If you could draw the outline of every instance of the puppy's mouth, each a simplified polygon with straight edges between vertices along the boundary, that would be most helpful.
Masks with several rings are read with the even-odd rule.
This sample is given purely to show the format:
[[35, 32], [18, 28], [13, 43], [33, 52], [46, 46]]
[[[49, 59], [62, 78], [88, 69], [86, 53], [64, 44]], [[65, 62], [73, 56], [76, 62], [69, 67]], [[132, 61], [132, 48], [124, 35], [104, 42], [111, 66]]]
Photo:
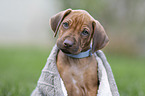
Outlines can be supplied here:
[[62, 47], [61, 49], [59, 46], [59, 48], [63, 53], [68, 54], [76, 54], [80, 53], [78, 48], [66, 48]]
[[57, 42], [57, 46], [63, 53], [70, 54], [78, 54], [80, 51], [79, 45], [76, 43], [72, 43], [72, 42], [68, 40], [62, 41], [64, 40], [58, 40]]
[[63, 53], [70, 54], [72, 53], [70, 52], [66, 49], [60, 49]]

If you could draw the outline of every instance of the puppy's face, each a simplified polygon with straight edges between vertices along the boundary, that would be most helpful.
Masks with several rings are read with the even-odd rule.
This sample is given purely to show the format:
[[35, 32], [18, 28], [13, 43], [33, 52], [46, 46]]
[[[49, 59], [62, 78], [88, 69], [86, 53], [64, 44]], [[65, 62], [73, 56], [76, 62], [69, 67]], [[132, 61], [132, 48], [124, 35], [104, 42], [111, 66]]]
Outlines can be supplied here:
[[108, 40], [108, 38], [103, 28], [99, 22], [95, 20], [94, 19], [93, 17], [89, 15], [89, 13], [83, 10], [73, 10], [69, 9], [64, 11], [63, 11], [57, 14], [53, 17], [51, 18], [51, 22], [50, 20], [52, 30], [57, 34], [58, 29], [59, 31], [59, 37], [57, 40], [57, 44], [58, 48], [64, 52], [65, 53], [73, 54], [77, 54], [84, 51], [88, 50], [90, 48], [90, 44], [92, 40], [93, 42], [92, 48], [92, 52], [98, 51], [97, 50], [102, 48], [107, 44]]
[[59, 29], [59, 38], [57, 40], [57, 44], [58, 48], [59, 48], [65, 53], [73, 54], [77, 54], [83, 51], [85, 51], [90, 48], [90, 43], [92, 36], [93, 32], [92, 21], [89, 15], [84, 12], [76, 11], [75, 12], [71, 12], [62, 22]]

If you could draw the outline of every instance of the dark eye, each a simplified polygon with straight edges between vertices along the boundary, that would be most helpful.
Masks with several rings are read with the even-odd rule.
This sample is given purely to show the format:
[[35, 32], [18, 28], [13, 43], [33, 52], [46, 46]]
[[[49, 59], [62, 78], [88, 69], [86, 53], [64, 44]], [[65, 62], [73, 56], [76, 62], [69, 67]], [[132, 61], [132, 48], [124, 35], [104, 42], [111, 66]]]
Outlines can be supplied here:
[[64, 22], [63, 25], [63, 26], [66, 30], [69, 26], [69, 23], [68, 22]]
[[83, 30], [81, 34], [84, 36], [88, 36], [89, 34], [90, 33], [86, 30]]

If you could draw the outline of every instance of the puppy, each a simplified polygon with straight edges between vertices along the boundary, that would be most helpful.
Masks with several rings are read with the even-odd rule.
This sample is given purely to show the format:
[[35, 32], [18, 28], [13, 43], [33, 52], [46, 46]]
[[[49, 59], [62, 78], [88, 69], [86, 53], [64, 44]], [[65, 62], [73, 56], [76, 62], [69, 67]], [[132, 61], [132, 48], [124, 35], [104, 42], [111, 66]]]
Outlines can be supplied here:
[[77, 10], [67, 9], [67, 10], [60, 12], [54, 16], [50, 19], [50, 24], [52, 29], [55, 33], [54, 37], [55, 36], [56, 36], [58, 31], [59, 31], [59, 35], [57, 41], [57, 47], [60, 49], [57, 56], [57, 65], [58, 71], [63, 81], [67, 91], [68, 95], [69, 96], [96, 96], [97, 92], [98, 85], [97, 68], [97, 62], [93, 53], [100, 49], [101, 49], [107, 45], [109, 40], [107, 35], [106, 34], [102, 25], [96, 20], [87, 12], [84, 10]]

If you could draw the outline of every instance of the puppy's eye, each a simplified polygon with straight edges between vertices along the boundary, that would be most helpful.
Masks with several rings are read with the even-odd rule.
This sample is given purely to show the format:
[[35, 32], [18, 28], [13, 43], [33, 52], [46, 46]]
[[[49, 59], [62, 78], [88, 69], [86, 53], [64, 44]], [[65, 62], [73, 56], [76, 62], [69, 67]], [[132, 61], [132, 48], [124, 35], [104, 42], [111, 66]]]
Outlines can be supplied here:
[[83, 30], [81, 34], [84, 36], [88, 36], [89, 34], [90, 33], [86, 30]]
[[69, 23], [68, 22], [64, 22], [63, 25], [63, 26], [66, 30], [69, 26]]

